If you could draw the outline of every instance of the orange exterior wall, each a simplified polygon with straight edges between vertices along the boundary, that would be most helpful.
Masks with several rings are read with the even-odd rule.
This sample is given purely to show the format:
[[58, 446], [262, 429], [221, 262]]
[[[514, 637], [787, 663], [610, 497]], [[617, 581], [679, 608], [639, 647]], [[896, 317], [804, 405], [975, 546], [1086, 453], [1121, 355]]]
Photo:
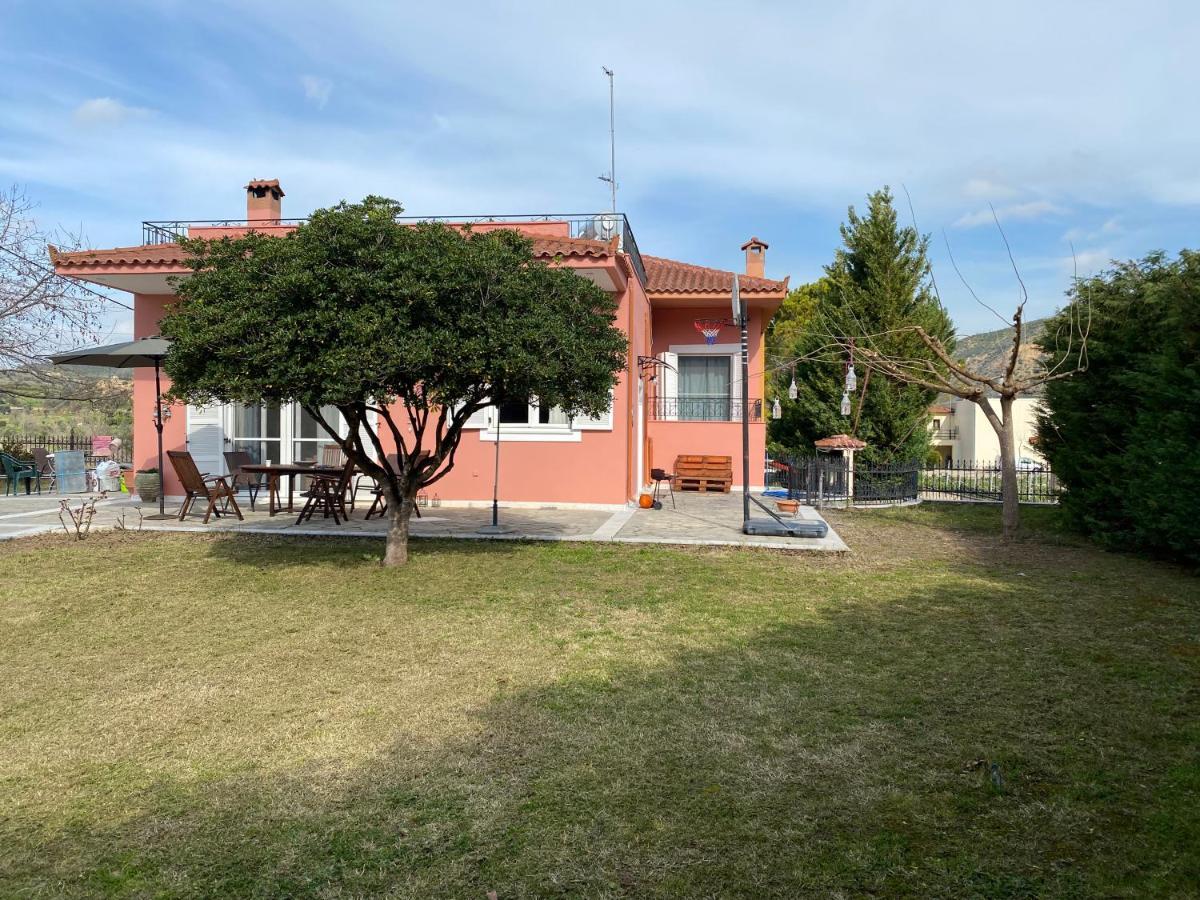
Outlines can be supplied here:
[[[742, 487], [742, 422], [697, 422], [656, 420], [649, 422], [650, 447], [650, 465], [672, 471], [677, 455], [721, 455], [733, 457], [734, 487]], [[704, 345], [703, 336], [695, 330], [694, 323], [697, 318], [729, 318], [728, 299], [722, 305], [655, 308], [653, 312], [653, 355], [669, 351], [672, 345]], [[774, 310], [751, 305], [748, 330], [749, 350], [749, 395], [752, 400], [764, 398], [765, 358], [764, 327]], [[766, 422], [750, 422], [750, 487], [762, 486], [766, 447]], [[715, 341], [721, 344], [740, 344], [740, 334], [737, 328], [726, 327]], [[734, 365], [740, 367], [740, 360], [734, 359]], [[663, 384], [660, 377], [655, 386]]]
[[[136, 469], [157, 467], [157, 435], [153, 422], [155, 399], [154, 372], [152, 368], [133, 369], [133, 463]], [[170, 408], [171, 416], [164, 419], [163, 439], [164, 459], [164, 489], [167, 496], [180, 496], [183, 491], [170, 463], [165, 456], [166, 450], [186, 450], [186, 406], [178, 404]], [[176, 298], [171, 296], [134, 294], [134, 338], [153, 337], [159, 333], [158, 323], [166, 306]], [[163, 374], [160, 379], [163, 393], [170, 387], [170, 380]]]

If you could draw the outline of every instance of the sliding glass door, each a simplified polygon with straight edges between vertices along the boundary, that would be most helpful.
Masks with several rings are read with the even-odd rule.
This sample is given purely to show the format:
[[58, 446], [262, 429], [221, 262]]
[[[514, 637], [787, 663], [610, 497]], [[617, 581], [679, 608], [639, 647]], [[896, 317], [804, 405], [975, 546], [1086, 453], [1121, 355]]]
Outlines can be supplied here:
[[731, 357], [724, 355], [679, 355], [678, 360], [678, 416], [679, 420], [731, 421]]

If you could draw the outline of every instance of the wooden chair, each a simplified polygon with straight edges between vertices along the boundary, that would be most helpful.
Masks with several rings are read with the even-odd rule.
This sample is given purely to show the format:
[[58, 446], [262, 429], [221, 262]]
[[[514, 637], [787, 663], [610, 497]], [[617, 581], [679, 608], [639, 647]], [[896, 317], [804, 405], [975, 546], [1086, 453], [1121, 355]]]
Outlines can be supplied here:
[[253, 458], [248, 451], [225, 451], [223, 455], [230, 473], [230, 484], [235, 495], [242, 486], [247, 490], [252, 511], [254, 511], [256, 498], [264, 483], [262, 473], [242, 472], [242, 466], [254, 464]]
[[335, 444], [325, 444], [322, 449], [321, 465], [327, 467], [331, 467], [344, 466], [346, 459], [345, 454], [341, 447]]
[[319, 509], [325, 518], [332, 515], [337, 525], [344, 519], [349, 519], [344, 500], [355, 468], [353, 460], [346, 460], [340, 475], [332, 476], [321, 473], [313, 473], [309, 487], [302, 494], [306, 501], [297, 519], [297, 525], [308, 519]]
[[[374, 499], [371, 506], [368, 510], [365, 518], [369, 519], [376, 514], [382, 516], [388, 510], [388, 503], [381, 485], [376, 482], [372, 492]], [[395, 471], [399, 471], [400, 465], [397, 453], [390, 453], [386, 458], [389, 466]], [[414, 505], [414, 511], [418, 519], [422, 517], [419, 505]], [[423, 452], [422, 457], [427, 456], [428, 452]]]
[[46, 448], [32, 448], [31, 452], [37, 475], [38, 492], [40, 493], [42, 479], [47, 479], [47, 490], [53, 490], [56, 486], [57, 481], [52, 459]]
[[218, 501], [227, 500], [227, 507], [231, 506], [238, 519], [244, 520], [235, 498], [235, 493], [224, 476], [206, 476], [199, 471], [189, 451], [171, 451], [167, 454], [186, 495], [178, 517], [182, 521], [190, 510], [197, 498], [204, 497], [208, 502], [203, 521], [206, 525], [214, 511], [220, 518], [222, 511], [217, 506]]

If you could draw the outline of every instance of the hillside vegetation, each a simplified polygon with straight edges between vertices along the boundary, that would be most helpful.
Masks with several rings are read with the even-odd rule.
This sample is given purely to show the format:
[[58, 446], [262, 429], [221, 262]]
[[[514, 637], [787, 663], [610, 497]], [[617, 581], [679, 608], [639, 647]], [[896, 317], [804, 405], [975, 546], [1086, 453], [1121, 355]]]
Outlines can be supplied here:
[[[968, 368], [997, 378], [1003, 375], [1011, 347], [1013, 332], [1011, 327], [959, 338], [956, 348], [956, 355], [967, 363]], [[1019, 377], [1033, 374], [1042, 356], [1041, 352], [1033, 343], [1041, 334], [1049, 319], [1044, 318], [1027, 321], [1025, 325], [1017, 372]]]
[[27, 372], [0, 371], [0, 436], [40, 434], [55, 435], [66, 434], [73, 430], [78, 434], [108, 434], [128, 440], [132, 430], [132, 380], [129, 370], [79, 367], [61, 367], [34, 375]]

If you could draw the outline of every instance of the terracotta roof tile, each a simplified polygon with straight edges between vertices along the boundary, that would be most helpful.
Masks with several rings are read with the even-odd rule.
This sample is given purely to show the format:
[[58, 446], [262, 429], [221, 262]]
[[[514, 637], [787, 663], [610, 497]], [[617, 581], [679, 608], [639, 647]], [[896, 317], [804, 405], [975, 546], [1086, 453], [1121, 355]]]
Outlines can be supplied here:
[[838, 434], [815, 441], [815, 447], [822, 449], [832, 449], [855, 450], [864, 449], [868, 444], [858, 439], [845, 434]]
[[738, 248], [744, 250], [753, 245], [759, 245], [765, 249], [769, 249], [769, 244], [753, 235], [749, 240]]
[[[732, 291], [733, 272], [704, 267], [651, 256], [642, 256], [647, 276], [647, 292], [680, 294], [693, 293], [724, 293]], [[782, 281], [739, 275], [739, 286], [742, 293], [782, 293], [787, 291], [787, 280]]]
[[[106, 266], [135, 265], [142, 266], [151, 265], [178, 266], [182, 272], [184, 265], [184, 254], [178, 244], [159, 244], [118, 248], [64, 252], [50, 246], [50, 255], [53, 265], [60, 270], [76, 270]], [[610, 246], [603, 241], [561, 237], [542, 237], [535, 236], [533, 240], [535, 256], [539, 258], [588, 258], [603, 259], [613, 255]]]
[[285, 196], [278, 179], [271, 179], [269, 180], [251, 180], [245, 187], [246, 190], [257, 189], [271, 189], [281, 197]]
[[183, 266], [183, 254], [178, 244], [160, 244], [98, 250], [89, 250], [62, 252], [52, 245], [49, 248], [51, 261], [59, 270], [93, 268], [116, 265], [166, 265]]
[[952, 408], [945, 405], [935, 404], [928, 407], [928, 412], [933, 415], [947, 415], [953, 412]]

